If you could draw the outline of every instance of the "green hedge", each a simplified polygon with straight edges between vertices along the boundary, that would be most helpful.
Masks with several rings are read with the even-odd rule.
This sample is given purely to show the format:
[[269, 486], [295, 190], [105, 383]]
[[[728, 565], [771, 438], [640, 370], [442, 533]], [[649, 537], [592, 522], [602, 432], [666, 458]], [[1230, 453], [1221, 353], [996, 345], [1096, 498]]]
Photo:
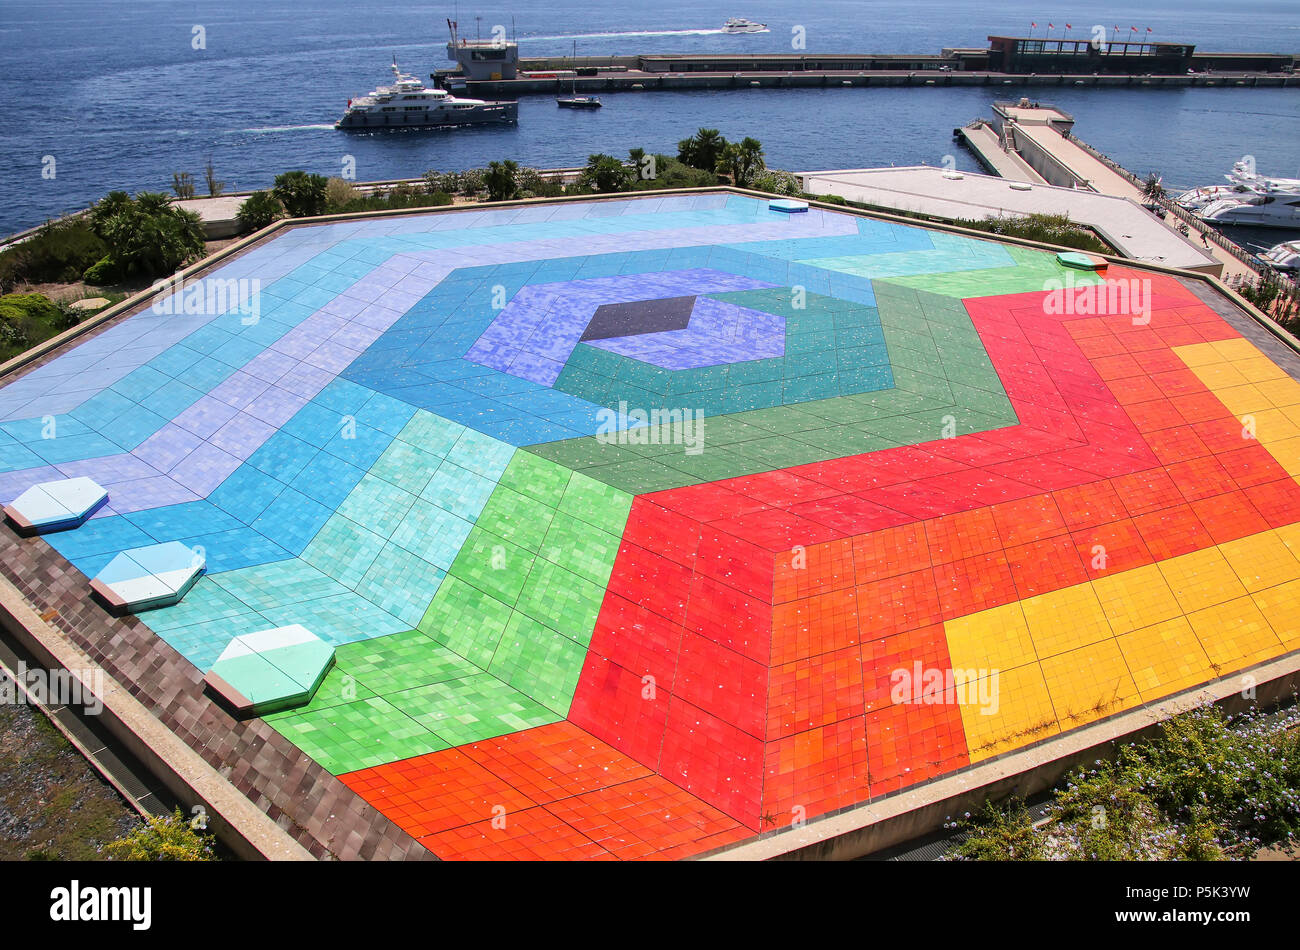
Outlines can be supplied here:
[[61, 307], [42, 295], [32, 293], [0, 296], [0, 362], [6, 361], [75, 325], [79, 320], [72, 312]]

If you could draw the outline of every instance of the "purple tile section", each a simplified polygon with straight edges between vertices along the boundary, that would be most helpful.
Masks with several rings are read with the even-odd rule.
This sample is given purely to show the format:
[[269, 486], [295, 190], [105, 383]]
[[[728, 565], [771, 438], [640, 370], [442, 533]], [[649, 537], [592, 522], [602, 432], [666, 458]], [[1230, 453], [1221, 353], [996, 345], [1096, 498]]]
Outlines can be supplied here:
[[168, 472], [204, 441], [199, 436], [173, 423], [169, 423], [135, 449], [131, 454], [161, 472]]
[[607, 305], [701, 294], [769, 288], [772, 284], [704, 268], [695, 268], [663, 273], [623, 275], [532, 286], [517, 294], [467, 352], [465, 359], [551, 387], [598, 309]]
[[241, 460], [245, 460], [276, 431], [276, 427], [265, 422], [246, 412], [241, 412], [214, 434], [209, 441], [214, 446]]
[[232, 418], [239, 410], [210, 394], [202, 397], [178, 415], [174, 420], [176, 425], [203, 439], [207, 439]]
[[113, 513], [124, 514], [199, 500], [200, 495], [169, 477], [160, 475], [152, 477], [137, 479], [109, 486]]
[[194, 492], [200, 497], [205, 497], [235, 471], [242, 461], [235, 456], [223, 451], [210, 443], [204, 443], [198, 447], [169, 473], [172, 479]]
[[783, 317], [702, 297], [697, 300], [688, 327], [649, 334], [590, 341], [590, 345], [671, 370], [679, 370], [784, 356], [785, 321]]
[[210, 391], [210, 396], [237, 409], [242, 409], [268, 388], [269, 382], [241, 370], [234, 373]]

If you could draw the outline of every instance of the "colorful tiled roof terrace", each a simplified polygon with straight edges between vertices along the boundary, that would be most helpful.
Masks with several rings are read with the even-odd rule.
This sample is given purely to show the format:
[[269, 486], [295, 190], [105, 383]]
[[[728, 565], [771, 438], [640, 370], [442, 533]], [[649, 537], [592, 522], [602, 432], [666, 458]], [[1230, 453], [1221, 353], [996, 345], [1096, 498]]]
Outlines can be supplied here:
[[[822, 210], [787, 216], [750, 197], [715, 193], [366, 219], [285, 230], [207, 276], [260, 282], [257, 311], [137, 313], [0, 387], [0, 502], [41, 481], [86, 475], [109, 489], [109, 503], [79, 529], [43, 538], [76, 571], [91, 577], [122, 550], [177, 540], [203, 551], [208, 570], [181, 604], [140, 615], [140, 622], [195, 666], [190, 691], [233, 636], [300, 623], [335, 647], [336, 663], [309, 705], [266, 716], [273, 728], [435, 854], [445, 858], [667, 858], [693, 855], [904, 788], [1295, 650], [1300, 641], [1300, 384], [1180, 279], [1112, 265], [1105, 278], [1146, 290], [1142, 314], [1054, 306], [1045, 283], [1097, 281], [1058, 265], [1052, 253]], [[637, 409], [697, 411], [651, 428], [627, 428]], [[896, 690], [899, 672], [941, 675], [937, 689]]]

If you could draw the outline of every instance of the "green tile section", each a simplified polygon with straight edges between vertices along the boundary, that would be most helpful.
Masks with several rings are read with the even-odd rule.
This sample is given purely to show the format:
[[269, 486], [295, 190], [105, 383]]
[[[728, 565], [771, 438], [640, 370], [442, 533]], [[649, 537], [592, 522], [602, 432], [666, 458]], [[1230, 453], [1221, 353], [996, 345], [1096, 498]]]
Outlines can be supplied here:
[[886, 282], [955, 298], [976, 297], [1042, 291], [1048, 289], [1045, 285], [1047, 281], [1058, 281], [1062, 284], [1072, 281], [1075, 287], [1099, 283], [1103, 278], [1095, 274], [1064, 266], [1057, 261], [1055, 253], [1006, 244], [1005, 249], [1016, 262], [1013, 266], [987, 268], [974, 270], [952, 270], [947, 272], [887, 277]]
[[[455, 653], [514, 684], [561, 715], [566, 714], [631, 506], [631, 495], [523, 449], [515, 454], [419, 625], [419, 629]], [[535, 655], [547, 657], [546, 663], [561, 670], [554, 675], [538, 669], [527, 675], [518, 669], [521, 659]]]
[[[894, 388], [856, 393], [851, 382], [842, 396], [709, 416], [697, 423], [698, 453], [690, 453], [670, 425], [623, 432], [617, 442], [590, 437], [529, 446], [529, 451], [628, 493], [646, 493], [863, 453], [1016, 424], [1017, 418], [961, 300], [885, 281], [873, 283], [878, 307], [871, 309], [885, 342]], [[836, 333], [847, 343], [860, 344], [860, 304], [829, 311], [831, 324], [784, 313], [796, 336]], [[771, 374], [772, 359], [719, 367], [732, 375], [749, 373], [756, 380]], [[845, 372], [855, 372], [861, 346], [846, 346], [833, 355]], [[763, 301], [749, 298], [771, 291], [748, 291], [717, 296], [755, 307]], [[770, 311], [777, 305], [769, 301], [763, 306]]]
[[[335, 774], [558, 721], [568, 714], [631, 504], [631, 495], [521, 449], [513, 456], [415, 629], [337, 646], [336, 663], [308, 707], [266, 718], [274, 727]], [[367, 596], [386, 606], [386, 598], [400, 598], [411, 555], [388, 544], [373, 559], [380, 568], [366, 575]], [[213, 613], [238, 611], [241, 601], [228, 591], [209, 596]], [[374, 497], [393, 498], [386, 489]], [[255, 590], [239, 592], [255, 600]]]
[[267, 722], [327, 770], [336, 775], [448, 748], [450, 743], [385, 699], [373, 696], [323, 708], [314, 702], [303, 711], [269, 716]]
[[417, 724], [445, 740], [449, 746], [456, 746], [556, 722], [564, 718], [489, 673], [479, 673], [451, 682], [430, 684], [392, 695], [390, 702]]

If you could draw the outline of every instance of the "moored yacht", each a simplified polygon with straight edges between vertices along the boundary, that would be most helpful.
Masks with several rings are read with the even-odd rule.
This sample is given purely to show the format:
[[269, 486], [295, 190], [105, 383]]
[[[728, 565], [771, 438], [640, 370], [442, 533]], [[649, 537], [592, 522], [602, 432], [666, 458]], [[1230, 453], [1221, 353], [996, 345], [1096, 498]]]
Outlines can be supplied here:
[[1246, 199], [1255, 194], [1270, 194], [1274, 196], [1291, 193], [1300, 194], [1300, 179], [1274, 178], [1258, 174], [1250, 161], [1242, 160], [1235, 163], [1231, 172], [1224, 176], [1228, 184], [1205, 186], [1184, 192], [1174, 197], [1174, 201], [1188, 211], [1199, 213], [1211, 204], [1222, 199]]
[[1268, 250], [1257, 255], [1259, 259], [1276, 269], [1288, 273], [1295, 273], [1300, 272], [1300, 241], [1291, 241], [1278, 244]]
[[457, 97], [442, 89], [426, 87], [418, 78], [402, 73], [395, 62], [390, 66], [395, 78], [392, 85], [378, 87], [366, 95], [349, 101], [347, 111], [334, 127], [347, 130], [368, 129], [433, 127], [513, 122], [517, 120], [518, 104], [512, 101], [490, 101]]
[[1265, 192], [1259, 191], [1227, 196], [1216, 199], [1194, 213], [1200, 220], [1216, 225], [1300, 228], [1300, 191]]

